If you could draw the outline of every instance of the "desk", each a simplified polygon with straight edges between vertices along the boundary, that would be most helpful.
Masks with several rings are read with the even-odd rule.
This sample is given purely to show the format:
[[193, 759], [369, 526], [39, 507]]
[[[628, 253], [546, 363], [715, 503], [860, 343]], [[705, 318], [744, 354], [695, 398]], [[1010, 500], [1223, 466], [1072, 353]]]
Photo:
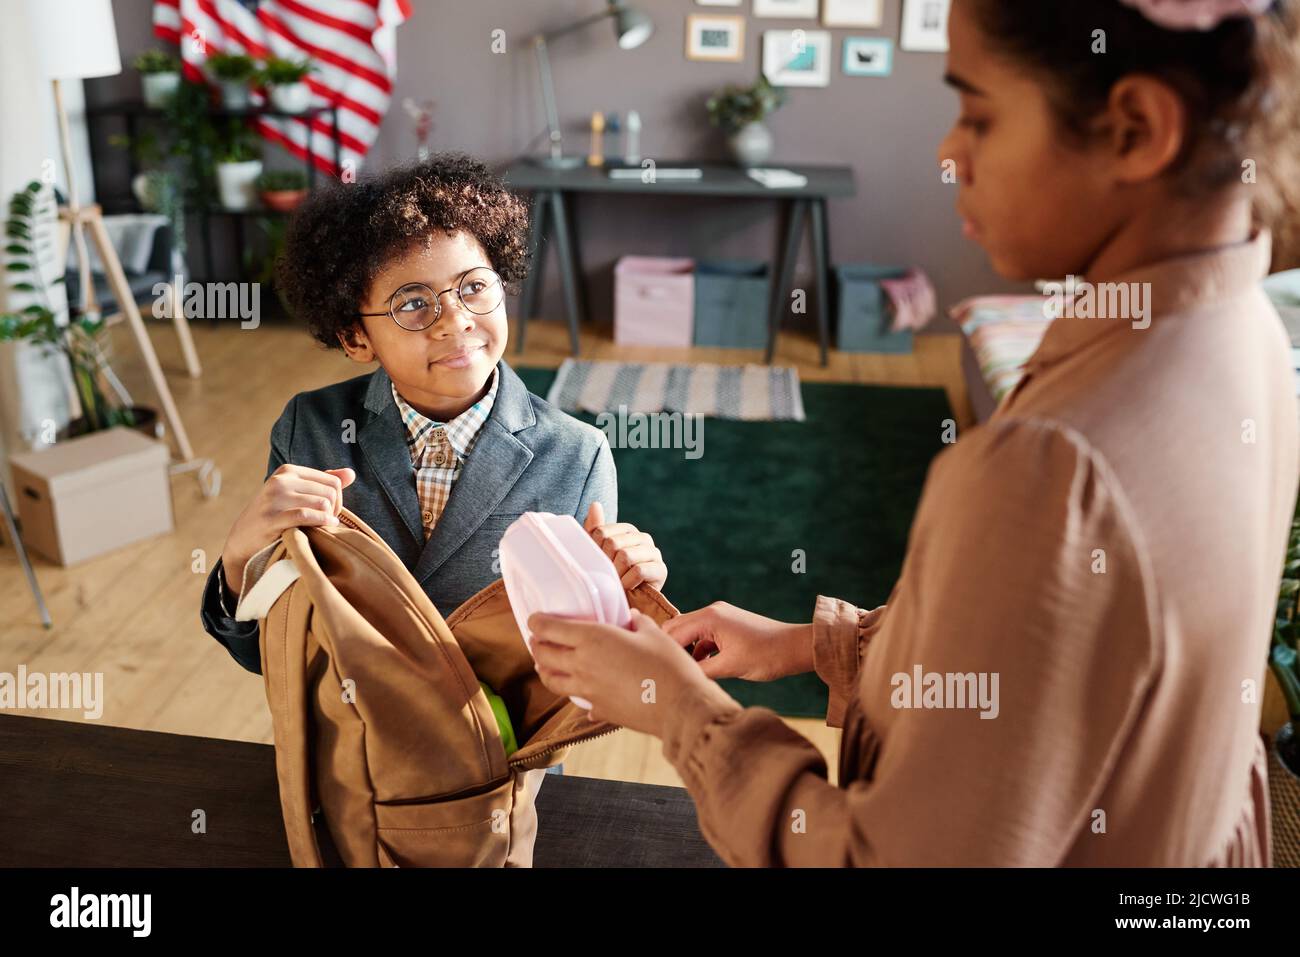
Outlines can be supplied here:
[[[280, 807], [273, 746], [128, 729], [18, 715], [0, 715], [0, 867], [290, 867]], [[644, 867], [723, 866], [699, 833], [694, 807], [684, 789], [548, 774], [537, 797], [539, 827], [534, 856], [535, 866]], [[200, 808], [206, 812], [207, 834], [191, 833], [192, 812]]]
[[579, 193], [599, 193], [635, 196], [689, 195], [777, 201], [786, 207], [786, 221], [771, 274], [772, 282], [765, 361], [771, 363], [805, 228], [811, 233], [822, 366], [826, 366], [829, 342], [830, 248], [826, 204], [828, 199], [850, 197], [856, 193], [851, 166], [779, 166], [807, 176], [805, 187], [772, 190], [755, 182], [740, 167], [686, 161], [660, 162], [659, 167], [700, 167], [704, 175], [698, 180], [657, 179], [651, 184], [638, 179], [610, 179], [605, 169], [585, 166], [570, 170], [550, 170], [521, 159], [504, 170], [504, 178], [513, 189], [533, 193], [530, 241], [534, 264], [520, 294], [518, 350], [524, 349], [526, 322], [537, 312], [549, 233], [556, 247], [573, 354], [579, 354], [578, 324], [588, 319], [585, 289], [581, 281], [578, 242], [570, 207]]

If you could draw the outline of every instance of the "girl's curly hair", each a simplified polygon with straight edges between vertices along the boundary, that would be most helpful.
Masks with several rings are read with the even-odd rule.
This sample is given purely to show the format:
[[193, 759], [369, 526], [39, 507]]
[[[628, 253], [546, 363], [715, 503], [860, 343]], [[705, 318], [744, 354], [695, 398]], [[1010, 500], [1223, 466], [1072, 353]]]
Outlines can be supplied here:
[[528, 206], [480, 161], [461, 154], [441, 153], [417, 164], [395, 168], [350, 184], [337, 182], [312, 193], [290, 221], [283, 250], [276, 262], [276, 285], [292, 315], [306, 322], [312, 335], [326, 347], [340, 348], [339, 335], [352, 328], [374, 278], [389, 261], [428, 239], [436, 230], [448, 234], [462, 231], [475, 237], [509, 290], [526, 276], [529, 267]]

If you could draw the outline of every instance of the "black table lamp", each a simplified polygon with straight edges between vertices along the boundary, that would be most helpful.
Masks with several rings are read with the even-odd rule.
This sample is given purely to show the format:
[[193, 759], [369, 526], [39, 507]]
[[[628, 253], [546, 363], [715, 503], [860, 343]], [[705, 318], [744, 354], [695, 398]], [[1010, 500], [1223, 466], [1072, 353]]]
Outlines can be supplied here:
[[545, 167], [557, 169], [573, 169], [586, 162], [583, 156], [564, 156], [562, 146], [562, 139], [548, 52], [548, 42], [606, 19], [612, 20], [617, 41], [620, 49], [629, 50], [641, 46], [654, 32], [654, 24], [648, 15], [620, 0], [608, 0], [606, 9], [569, 25], [536, 35], [532, 41], [537, 59], [544, 105], [546, 112], [550, 144], [550, 154], [537, 158], [536, 162]]

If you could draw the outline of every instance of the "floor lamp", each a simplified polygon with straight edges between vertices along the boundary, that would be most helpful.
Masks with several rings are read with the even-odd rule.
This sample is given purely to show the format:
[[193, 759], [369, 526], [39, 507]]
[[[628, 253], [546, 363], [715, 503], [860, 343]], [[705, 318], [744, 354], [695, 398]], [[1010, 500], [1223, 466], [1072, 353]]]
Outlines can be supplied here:
[[[51, 82], [58, 121], [59, 138], [67, 184], [68, 203], [59, 210], [60, 223], [70, 230], [79, 270], [83, 312], [98, 315], [86, 237], [94, 244], [111, 289], [145, 363], [148, 374], [175, 439], [180, 461], [172, 465], [172, 471], [197, 471], [201, 489], [206, 496], [218, 493], [220, 478], [211, 461], [196, 458], [118, 256], [107, 231], [99, 205], [80, 205], [61, 81], [115, 75], [122, 72], [110, 0], [28, 0], [27, 9], [38, 63]], [[173, 321], [191, 372], [195, 371], [194, 348], [177, 289], [169, 297]]]

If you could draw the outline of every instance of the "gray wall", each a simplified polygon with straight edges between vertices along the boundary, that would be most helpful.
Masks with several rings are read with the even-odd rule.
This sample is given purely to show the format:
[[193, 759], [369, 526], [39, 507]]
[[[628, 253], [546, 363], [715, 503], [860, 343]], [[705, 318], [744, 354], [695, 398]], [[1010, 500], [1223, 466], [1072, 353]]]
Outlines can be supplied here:
[[[777, 143], [773, 163], [851, 163], [857, 176], [858, 197], [830, 205], [831, 252], [835, 262], [865, 261], [922, 266], [936, 283], [942, 310], [966, 295], [1010, 289], [991, 272], [981, 251], [962, 237], [953, 205], [955, 187], [940, 182], [935, 150], [957, 111], [956, 97], [942, 85], [944, 54], [895, 52], [894, 73], [888, 78], [849, 77], [839, 70], [843, 36], [880, 34], [897, 40], [902, 0], [885, 0], [885, 20], [880, 30], [833, 29], [835, 58], [829, 88], [791, 89], [787, 105], [769, 121]], [[464, 150], [495, 164], [515, 158], [545, 127], [528, 39], [534, 31], [561, 25], [600, 9], [600, 0], [414, 0], [414, 18], [397, 30], [398, 74], [394, 99], [367, 164], [369, 168], [414, 158], [415, 138], [401, 102], [404, 97], [436, 100], [433, 148]], [[721, 135], [708, 124], [704, 103], [711, 92], [726, 83], [748, 83], [758, 76], [762, 32], [767, 29], [822, 29], [819, 22], [753, 18], [750, 0], [736, 8], [699, 6], [691, 0], [638, 0], [657, 22], [656, 36], [636, 51], [620, 51], [603, 23], [555, 41], [551, 51], [568, 152], [586, 152], [591, 112], [637, 110], [643, 119], [642, 154], [657, 159], [726, 157]], [[613, 263], [623, 254], [770, 258], [776, 247], [776, 205], [746, 202], [585, 197], [579, 203], [578, 224], [594, 319], [608, 322]], [[741, 63], [690, 62], [684, 56], [686, 16], [692, 13], [742, 14], [746, 17], [745, 56]], [[124, 64], [142, 47], [151, 46], [148, 0], [114, 0]], [[553, 261], [546, 282], [547, 314], [557, 315], [561, 301]], [[129, 70], [106, 87], [118, 95], [135, 95], [137, 80]], [[491, 33], [505, 30], [507, 52], [492, 53]], [[937, 332], [953, 329], [944, 315], [931, 328]], [[805, 277], [810, 257], [805, 245], [800, 273]], [[87, 94], [100, 99], [105, 86]]]

